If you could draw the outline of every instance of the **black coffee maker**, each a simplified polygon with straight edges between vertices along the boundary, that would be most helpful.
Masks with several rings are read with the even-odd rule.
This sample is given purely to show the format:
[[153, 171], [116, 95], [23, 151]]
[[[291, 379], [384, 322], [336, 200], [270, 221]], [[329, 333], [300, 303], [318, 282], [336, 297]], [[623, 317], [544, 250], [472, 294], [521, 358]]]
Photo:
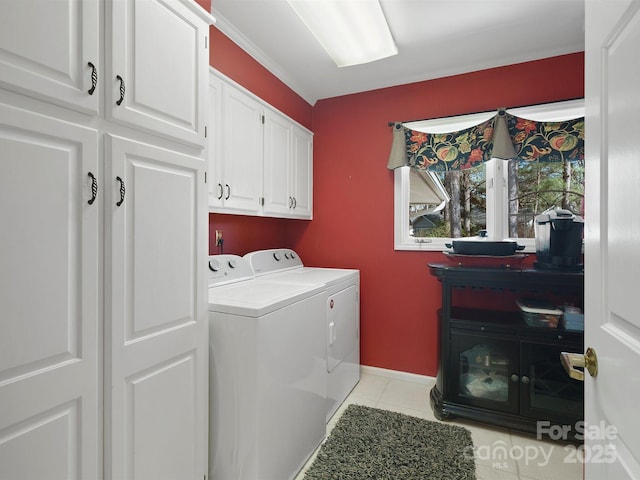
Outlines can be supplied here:
[[567, 210], [557, 208], [543, 213], [535, 217], [535, 240], [537, 261], [533, 264], [536, 268], [552, 270], [581, 270], [583, 266], [582, 244], [584, 225], [584, 220], [580, 217]]

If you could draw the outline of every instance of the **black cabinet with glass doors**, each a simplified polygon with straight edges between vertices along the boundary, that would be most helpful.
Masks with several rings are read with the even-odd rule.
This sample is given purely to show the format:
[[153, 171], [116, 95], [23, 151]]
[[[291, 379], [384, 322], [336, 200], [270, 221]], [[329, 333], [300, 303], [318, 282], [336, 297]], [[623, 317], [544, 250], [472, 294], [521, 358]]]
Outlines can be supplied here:
[[[583, 352], [583, 332], [563, 328], [531, 327], [525, 323], [515, 305], [517, 298], [546, 298], [557, 304], [569, 304], [582, 307], [583, 298], [583, 274], [576, 272], [551, 272], [532, 269], [507, 269], [473, 268], [431, 264], [430, 271], [442, 281], [443, 304], [440, 313], [440, 362], [436, 385], [431, 392], [431, 406], [438, 419], [456, 417], [465, 418], [532, 433], [538, 433], [537, 421], [545, 421], [549, 425], [566, 425], [570, 440], [583, 416], [583, 383], [568, 376], [561, 364], [560, 352]], [[475, 307], [473, 295], [482, 300]]]

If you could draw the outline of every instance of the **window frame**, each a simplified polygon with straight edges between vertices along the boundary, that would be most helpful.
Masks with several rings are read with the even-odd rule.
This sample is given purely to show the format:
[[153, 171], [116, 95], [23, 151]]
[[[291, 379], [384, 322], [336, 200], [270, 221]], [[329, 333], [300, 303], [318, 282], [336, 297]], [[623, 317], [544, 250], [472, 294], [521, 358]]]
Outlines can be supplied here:
[[[441, 251], [447, 249], [452, 239], [448, 237], [432, 237], [418, 238], [409, 236], [409, 169], [412, 167], [405, 166], [394, 169], [394, 250], [429, 251]], [[507, 238], [508, 226], [507, 216], [508, 212], [507, 169], [505, 160], [493, 159], [485, 163], [487, 187], [487, 228], [489, 235], [495, 238]], [[506, 110], [514, 115], [536, 121], [560, 121], [584, 116], [584, 99], [571, 100], [510, 109]], [[495, 115], [496, 111], [491, 111], [465, 115], [439, 118], [430, 120], [403, 123], [407, 127], [432, 133], [441, 133], [455, 131], [470, 127], [488, 119]], [[516, 238], [518, 244], [525, 246], [524, 252], [535, 252], [535, 238]]]

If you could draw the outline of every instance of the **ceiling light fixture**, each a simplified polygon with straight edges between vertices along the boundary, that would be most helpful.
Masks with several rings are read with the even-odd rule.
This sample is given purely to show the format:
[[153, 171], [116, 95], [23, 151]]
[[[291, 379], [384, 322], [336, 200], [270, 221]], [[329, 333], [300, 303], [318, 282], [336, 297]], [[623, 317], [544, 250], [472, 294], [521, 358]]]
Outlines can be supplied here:
[[396, 55], [398, 52], [382, 9], [378, 0], [286, 0], [303, 22], [339, 67], [351, 66], [370, 62]]

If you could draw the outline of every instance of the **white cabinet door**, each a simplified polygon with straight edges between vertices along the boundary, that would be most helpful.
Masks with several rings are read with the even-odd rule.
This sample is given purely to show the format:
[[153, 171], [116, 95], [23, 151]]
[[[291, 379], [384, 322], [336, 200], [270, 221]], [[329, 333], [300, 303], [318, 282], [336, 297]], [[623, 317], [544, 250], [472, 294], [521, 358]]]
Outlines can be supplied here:
[[223, 102], [222, 91], [222, 81], [215, 75], [209, 74], [209, 117], [208, 122], [209, 130], [207, 150], [208, 164], [208, 204], [210, 208], [218, 208], [222, 207], [225, 190], [222, 169], [222, 106]]
[[292, 151], [291, 170], [292, 186], [291, 186], [293, 202], [292, 215], [298, 218], [311, 219], [313, 211], [313, 140], [312, 133], [293, 124], [291, 133], [292, 143]]
[[206, 277], [207, 239], [206, 190], [204, 180], [205, 162], [199, 158], [109, 135], [106, 140], [105, 208], [107, 245], [105, 258], [109, 268], [105, 282], [105, 384], [106, 400], [105, 478], [110, 479], [202, 479], [207, 472], [207, 419], [208, 335], [206, 285], [200, 280]]
[[248, 213], [258, 213], [261, 208], [263, 173], [263, 128], [262, 124], [263, 108], [260, 103], [247, 94], [225, 83], [223, 87], [223, 119], [222, 132], [223, 138], [222, 153], [223, 203], [225, 211]]
[[6, 105], [0, 105], [0, 217], [2, 221], [0, 240], [0, 302], [2, 319], [0, 323], [0, 478], [59, 478], [72, 479], [99, 478], [101, 474], [100, 453], [100, 403], [98, 399], [100, 375], [98, 366], [99, 312], [99, 273], [101, 262], [99, 235], [102, 204], [99, 190], [93, 203], [90, 173], [99, 181], [97, 132]]
[[312, 134], [299, 126], [290, 119], [269, 109], [266, 109], [264, 131], [264, 194], [265, 200], [263, 212], [266, 215], [311, 219], [312, 213]]
[[107, 45], [111, 48], [107, 86], [107, 116], [115, 120], [198, 147], [205, 146], [206, 96], [208, 81], [208, 25], [179, 0], [114, 0], [107, 3], [110, 13]]
[[93, 89], [92, 75], [95, 71], [95, 82], [102, 84], [103, 80], [100, 68], [99, 31], [99, 0], [64, 0], [48, 1], [26, 0], [15, 1], [4, 0], [0, 8], [0, 86], [87, 113], [98, 113], [99, 97], [99, 88]]
[[263, 212], [265, 215], [288, 216], [294, 206], [294, 201], [291, 190], [292, 181], [290, 168], [291, 156], [291, 121], [273, 111], [265, 109], [264, 138], [264, 196], [265, 200]]

